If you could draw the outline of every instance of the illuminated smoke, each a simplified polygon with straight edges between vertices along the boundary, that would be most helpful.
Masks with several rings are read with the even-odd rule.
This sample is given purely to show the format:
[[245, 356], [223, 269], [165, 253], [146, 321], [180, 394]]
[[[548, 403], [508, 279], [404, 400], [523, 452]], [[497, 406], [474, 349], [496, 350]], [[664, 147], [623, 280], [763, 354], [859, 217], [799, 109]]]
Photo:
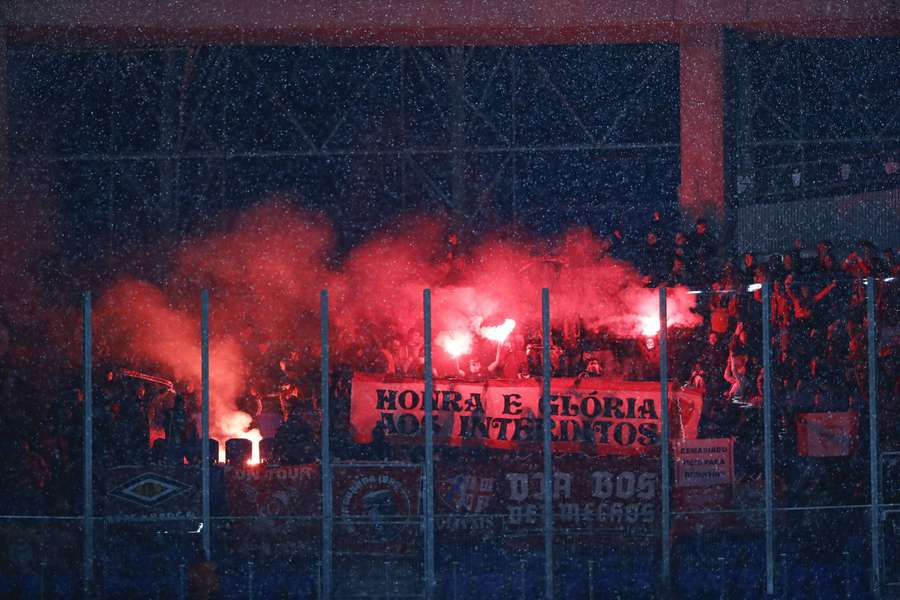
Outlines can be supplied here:
[[515, 320], [506, 317], [502, 324], [494, 326], [481, 326], [479, 329], [479, 334], [486, 339], [500, 343], [504, 343], [515, 328], [516, 324]]
[[436, 338], [436, 344], [445, 350], [449, 356], [455, 359], [469, 353], [472, 347], [472, 337], [470, 333], [465, 331], [452, 330], [454, 331], [441, 331]]
[[[165, 280], [156, 285], [130, 279], [117, 280], [102, 296], [98, 334], [108, 356], [131, 367], [158, 368], [160, 374], [199, 384], [199, 289], [209, 287], [211, 303], [211, 434], [222, 442], [229, 437], [258, 438], [258, 431], [247, 432], [251, 418], [236, 409], [236, 399], [248, 386], [248, 379], [270, 370], [272, 357], [297, 349], [303, 368], [314, 370], [319, 360], [319, 290], [330, 290], [333, 350], [338, 353], [361, 347], [375, 347], [406, 336], [407, 331], [422, 328], [422, 289], [432, 288], [435, 341], [452, 359], [474, 350], [475, 336], [501, 342], [514, 330], [535, 336], [540, 320], [540, 288], [551, 289], [551, 320], [557, 329], [579, 321], [592, 330], [604, 328], [616, 336], [648, 335], [658, 315], [658, 292], [647, 288], [633, 265], [603, 255], [601, 241], [587, 229], [574, 229], [555, 239], [516, 239], [486, 238], [467, 245], [463, 256], [452, 262], [446, 258], [446, 223], [422, 217], [402, 219], [384, 232], [373, 234], [336, 262], [334, 230], [325, 219], [276, 200], [247, 211], [212, 233], [185, 241], [164, 263]], [[691, 311], [695, 300], [683, 287], [668, 290], [669, 325], [694, 327], [701, 319]]]

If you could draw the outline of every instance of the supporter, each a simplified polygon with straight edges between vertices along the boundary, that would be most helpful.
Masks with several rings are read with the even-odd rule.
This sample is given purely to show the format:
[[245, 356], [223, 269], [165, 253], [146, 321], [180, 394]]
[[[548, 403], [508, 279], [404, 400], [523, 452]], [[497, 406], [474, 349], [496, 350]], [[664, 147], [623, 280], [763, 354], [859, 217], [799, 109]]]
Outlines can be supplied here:
[[279, 361], [279, 368], [282, 375], [283, 381], [290, 382], [297, 381], [300, 377], [303, 371], [301, 355], [299, 351], [295, 350], [291, 350], [288, 355]]
[[727, 361], [723, 377], [730, 386], [725, 394], [727, 399], [733, 403], [738, 404], [744, 404], [748, 403], [747, 397], [750, 391], [751, 379], [748, 372], [748, 361], [746, 355], [736, 354], [732, 352]]
[[718, 279], [722, 290], [729, 291], [735, 291], [741, 284], [739, 271], [732, 260], [726, 260], [723, 264]]
[[576, 385], [585, 379], [600, 377], [603, 375], [599, 359], [587, 354], [584, 369], [576, 376], [575, 381]]
[[641, 252], [642, 273], [647, 277], [647, 281], [650, 285], [654, 286], [666, 278], [669, 268], [667, 264], [667, 257], [662, 243], [655, 232], [649, 230], [645, 237], [645, 243]]
[[622, 259], [627, 258], [626, 239], [624, 235], [624, 229], [620, 226], [615, 226], [605, 239], [607, 244], [609, 254], [617, 258]]
[[497, 361], [488, 366], [488, 372], [493, 376], [497, 376], [504, 379], [516, 379], [523, 378], [528, 376], [528, 361], [526, 353], [524, 337], [520, 334], [511, 335], [501, 346], [498, 346]]
[[374, 426], [372, 430], [372, 441], [365, 449], [364, 454], [364, 458], [371, 460], [388, 460], [390, 455], [389, 452], [390, 448], [386, 440], [386, 430], [383, 422], [379, 420]]
[[463, 367], [458, 368], [457, 375], [467, 381], [482, 381], [486, 379], [489, 372], [497, 368], [497, 361], [488, 366], [488, 371], [484, 370], [481, 362], [477, 357], [473, 355], [465, 362]]
[[117, 458], [120, 464], [143, 464], [149, 457], [149, 424], [147, 411], [150, 398], [142, 381], [133, 386], [133, 391], [120, 402], [118, 414], [114, 428], [115, 436], [114, 444], [117, 449]]
[[785, 277], [789, 275], [794, 275], [799, 272], [800, 264], [800, 258], [799, 249], [791, 252], [786, 253], [781, 256], [781, 264], [779, 277]]
[[727, 354], [726, 349], [721, 341], [720, 335], [714, 331], [710, 331], [707, 337], [706, 343], [701, 351], [697, 362], [702, 376], [703, 387], [705, 388], [707, 397], [719, 397], [724, 391], [722, 387], [722, 379], [719, 375], [723, 366], [726, 362]]
[[688, 274], [686, 272], [684, 262], [682, 258], [675, 256], [672, 260], [671, 269], [669, 274], [664, 281], [665, 285], [672, 286], [687, 285], [689, 280]]
[[294, 387], [289, 394], [284, 392], [276, 394], [272, 393], [259, 396], [259, 409], [251, 426], [258, 428], [263, 438], [274, 438], [281, 424], [287, 417], [289, 413], [289, 406], [291, 402], [300, 397], [300, 393], [299, 388]]
[[279, 427], [275, 436], [273, 448], [273, 455], [276, 463], [284, 465], [304, 464], [314, 459], [316, 453], [313, 447], [315, 442], [312, 428], [305, 420], [300, 407], [294, 407], [287, 418]]
[[422, 332], [416, 328], [412, 328], [408, 330], [405, 343], [399, 354], [400, 370], [401, 373], [408, 376], [423, 376], [425, 353]]
[[402, 374], [403, 370], [402, 358], [400, 355], [402, 348], [401, 341], [396, 336], [392, 336], [387, 340], [387, 344], [380, 348], [381, 359], [379, 363], [380, 366], [375, 368], [375, 371], [390, 375]]
[[882, 257], [885, 267], [886, 275], [897, 277], [900, 274], [900, 253], [890, 248], [885, 248], [883, 252]]
[[196, 423], [187, 412], [183, 395], [177, 393], [173, 399], [172, 406], [165, 413], [165, 431], [166, 463], [171, 464], [181, 464], [186, 460], [194, 458], [191, 454], [193, 447], [199, 439]]
[[689, 260], [688, 239], [686, 235], [681, 231], [677, 231], [674, 235], [673, 240], [673, 255], [684, 260]]
[[[246, 394], [237, 399], [237, 408], [252, 417], [259, 415], [262, 409], [262, 400], [261, 395], [255, 384], [252, 384]], [[183, 396], [179, 401], [184, 404]]]
[[821, 301], [837, 286], [834, 280], [817, 292], [814, 293], [810, 285], [806, 283], [802, 283], [797, 286], [799, 290], [795, 291], [793, 277], [789, 275], [785, 282], [784, 289], [786, 294], [790, 299], [793, 306], [793, 318], [795, 323], [804, 326], [808, 326], [821, 325], [821, 318], [814, 318], [813, 308]]
[[695, 274], [700, 280], [709, 281], [713, 267], [713, 261], [717, 253], [718, 244], [714, 237], [708, 231], [708, 222], [704, 219], [697, 219], [694, 229], [688, 237], [690, 256], [690, 261]]
[[712, 283], [712, 292], [709, 296], [708, 303], [710, 314], [710, 327], [712, 331], [720, 335], [725, 334], [729, 330], [737, 315], [737, 309], [738, 303], [736, 294], [723, 290], [722, 285], [718, 282]]
[[754, 282], [757, 267], [757, 263], [754, 254], [750, 252], [743, 253], [743, 255], [740, 267], [739, 283], [742, 288], [746, 289], [750, 284]]

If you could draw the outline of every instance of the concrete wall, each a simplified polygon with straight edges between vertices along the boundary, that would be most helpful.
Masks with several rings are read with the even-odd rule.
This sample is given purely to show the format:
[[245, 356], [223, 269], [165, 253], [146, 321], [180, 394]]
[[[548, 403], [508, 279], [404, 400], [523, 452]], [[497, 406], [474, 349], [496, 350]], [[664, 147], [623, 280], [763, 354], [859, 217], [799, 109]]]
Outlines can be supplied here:
[[830, 239], [838, 249], [863, 239], [870, 240], [880, 247], [890, 246], [895, 248], [900, 246], [900, 188], [892, 190], [860, 193], [847, 196], [758, 205], [734, 209], [735, 230], [734, 243], [736, 252], [750, 251], [764, 253], [786, 250], [792, 246], [794, 240], [800, 237], [806, 247], [813, 246], [818, 239]]

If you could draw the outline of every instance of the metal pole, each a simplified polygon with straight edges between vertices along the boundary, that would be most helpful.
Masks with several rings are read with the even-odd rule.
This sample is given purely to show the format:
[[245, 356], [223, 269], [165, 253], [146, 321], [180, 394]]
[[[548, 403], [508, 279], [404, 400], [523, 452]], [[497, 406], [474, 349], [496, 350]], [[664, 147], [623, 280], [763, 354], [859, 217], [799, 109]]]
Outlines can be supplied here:
[[425, 432], [425, 466], [424, 481], [425, 491], [424, 522], [425, 570], [425, 600], [431, 600], [434, 594], [435, 584], [434, 541], [434, 478], [433, 445], [433, 387], [431, 329], [431, 289], [423, 289], [424, 317], [424, 342], [425, 360], [424, 367], [425, 389], [423, 403], [425, 410], [424, 422]]
[[879, 460], [877, 394], [877, 370], [876, 355], [877, 351], [875, 301], [875, 279], [870, 277], [866, 282], [867, 324], [868, 350], [869, 440], [870, 477], [872, 577], [871, 583], [873, 595], [879, 597], [881, 589], [880, 522], [880, 488], [878, 464]]
[[550, 321], [550, 297], [548, 288], [542, 288], [542, 295], [543, 371], [543, 389], [541, 406], [543, 430], [543, 506], [544, 540], [545, 592], [546, 600], [552, 600], [554, 595], [553, 566], [553, 520], [552, 503], [553, 487], [550, 408], [551, 378], [550, 338], [551, 334]]
[[719, 578], [718, 576], [720, 589], [719, 592], [719, 600], [724, 600], [727, 598], [726, 585], [725, 557], [719, 556], [717, 558], [718, 564]]
[[527, 596], [526, 591], [525, 575], [526, 567], [526, 562], [524, 559], [520, 559], [519, 564], [519, 600], [526, 600]]
[[767, 279], [763, 284], [762, 291], [762, 342], [763, 392], [764, 444], [764, 480], [765, 514], [766, 572], [766, 589], [768, 595], [774, 595], [774, 506], [773, 483], [773, 441], [771, 376], [770, 291], [770, 283]]
[[667, 308], [666, 287], [659, 287], [659, 342], [660, 364], [660, 404], [661, 426], [661, 447], [660, 451], [661, 471], [661, 507], [662, 511], [661, 520], [662, 549], [661, 582], [664, 590], [668, 590], [670, 586], [670, 534], [671, 512], [670, 497], [669, 430], [668, 381], [667, 333]]
[[459, 583], [458, 572], [458, 561], [452, 561], [452, 593], [451, 600], [458, 600], [458, 587]]
[[842, 552], [844, 571], [844, 595], [847, 600], [852, 599], [851, 588], [851, 583], [852, 571], [850, 563], [850, 553], [847, 549]]
[[179, 600], [185, 600], [186, 596], [186, 564], [182, 561], [179, 565], [178, 597]]
[[791, 597], [790, 591], [790, 584], [792, 580], [789, 576], [787, 553], [780, 553], [781, 561], [780, 561], [782, 570], [783, 584], [781, 594], [783, 598], [787, 599]]
[[94, 541], [93, 518], [93, 422], [92, 345], [92, 319], [91, 292], [83, 292], [83, 374], [84, 384], [83, 479], [83, 580], [84, 594], [86, 598], [91, 597], [94, 571], [93, 564], [93, 551]]
[[211, 557], [210, 532], [210, 491], [209, 420], [209, 294], [207, 289], [202, 289], [201, 294], [201, 418], [202, 459], [201, 466], [202, 488], [202, 543], [205, 560], [209, 561]]
[[321, 328], [321, 394], [322, 428], [321, 436], [322, 504], [323, 519], [322, 528], [322, 599], [330, 599], [332, 591], [332, 557], [333, 545], [332, 541], [333, 521], [332, 474], [330, 446], [330, 395], [329, 385], [330, 381], [329, 366], [329, 333], [328, 290], [322, 290], [320, 294]]
[[321, 561], [317, 561], [316, 565], [315, 576], [315, 580], [316, 596], [317, 600], [322, 600], [322, 565]]
[[46, 572], [47, 570], [47, 563], [45, 559], [40, 562], [39, 579], [39, 596], [41, 600], [45, 600], [47, 596], [47, 584], [46, 580], [47, 576]]
[[595, 600], [594, 595], [594, 561], [589, 559], [588, 564], [588, 600]]

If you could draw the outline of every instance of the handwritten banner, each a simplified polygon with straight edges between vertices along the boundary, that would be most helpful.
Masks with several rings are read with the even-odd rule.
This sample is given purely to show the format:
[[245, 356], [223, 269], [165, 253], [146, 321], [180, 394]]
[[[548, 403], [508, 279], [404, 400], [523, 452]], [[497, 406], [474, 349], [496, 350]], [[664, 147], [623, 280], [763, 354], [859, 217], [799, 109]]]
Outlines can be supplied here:
[[705, 439], [677, 441], [674, 446], [676, 486], [680, 487], [703, 486], [712, 486], [732, 483], [734, 479], [733, 438], [722, 438], [720, 439]]

